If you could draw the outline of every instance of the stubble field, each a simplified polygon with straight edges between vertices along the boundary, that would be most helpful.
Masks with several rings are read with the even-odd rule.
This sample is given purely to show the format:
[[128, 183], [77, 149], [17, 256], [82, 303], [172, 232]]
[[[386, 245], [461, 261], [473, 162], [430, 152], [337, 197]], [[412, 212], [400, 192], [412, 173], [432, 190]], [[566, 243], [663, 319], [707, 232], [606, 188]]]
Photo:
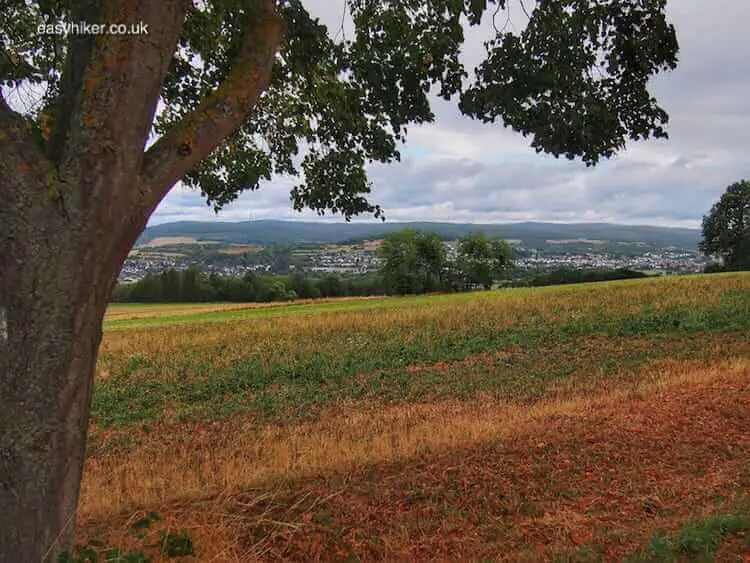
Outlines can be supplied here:
[[750, 481], [750, 274], [725, 274], [428, 297], [337, 300], [269, 306], [185, 305], [113, 307], [108, 313], [99, 361], [78, 529], [80, 542], [96, 539], [123, 549], [142, 548], [156, 561], [165, 556], [146, 539], [131, 534], [132, 525], [153, 510], [161, 515], [150, 533], [185, 530], [194, 543], [194, 554], [184, 560], [220, 561], [281, 560], [654, 561], [743, 561], [750, 552], [750, 504], [744, 495]]

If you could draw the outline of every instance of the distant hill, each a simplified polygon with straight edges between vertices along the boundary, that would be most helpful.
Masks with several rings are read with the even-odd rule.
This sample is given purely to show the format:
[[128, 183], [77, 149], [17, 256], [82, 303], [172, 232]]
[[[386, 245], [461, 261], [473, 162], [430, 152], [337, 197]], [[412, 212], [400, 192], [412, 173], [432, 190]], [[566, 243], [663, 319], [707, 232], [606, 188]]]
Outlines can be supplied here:
[[537, 222], [498, 224], [469, 224], [429, 222], [339, 223], [269, 220], [239, 222], [208, 222], [186, 221], [161, 224], [147, 228], [136, 244], [144, 245], [159, 237], [184, 237], [200, 241], [214, 241], [226, 243], [261, 244], [335, 243], [380, 238], [388, 233], [406, 228], [435, 232], [447, 239], [454, 239], [472, 232], [483, 231], [489, 236], [496, 236], [511, 240], [520, 240], [523, 246], [537, 248], [551, 245], [547, 241], [571, 242], [578, 239], [587, 244], [595, 244], [599, 241], [611, 243], [643, 243], [649, 246], [660, 247], [674, 246], [680, 248], [695, 249], [700, 238], [700, 230], [694, 229], [620, 225], [603, 223], [561, 224]]

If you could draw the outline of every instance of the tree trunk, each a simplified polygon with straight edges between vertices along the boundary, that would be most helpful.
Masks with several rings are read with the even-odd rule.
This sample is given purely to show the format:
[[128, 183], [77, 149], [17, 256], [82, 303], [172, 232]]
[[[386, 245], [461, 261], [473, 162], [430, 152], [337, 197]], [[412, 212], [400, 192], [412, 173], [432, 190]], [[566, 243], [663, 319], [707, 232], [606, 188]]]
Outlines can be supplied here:
[[109, 35], [74, 39], [66, 61], [61, 99], [50, 143], [34, 138], [32, 124], [15, 113], [0, 95], [0, 563], [24, 563], [51, 559], [72, 537], [84, 458], [95, 363], [107, 301], [125, 257], [159, 202], [187, 170], [195, 166], [241, 125], [267, 86], [286, 27], [272, 0], [248, 2], [247, 28], [229, 76], [208, 96], [144, 153], [163, 84], [190, 0], [116, 0], [80, 6], [102, 8], [89, 15], [92, 21], [145, 22], [151, 31], [147, 36]]
[[[4, 351], [8, 361], [3, 361], [0, 467], [0, 562], [39, 561], [54, 555], [58, 548], [67, 544], [73, 529], [84, 457], [90, 400], [96, 352], [101, 336], [101, 322], [87, 304], [81, 304], [82, 325], [71, 330], [70, 323], [63, 317], [50, 318], [40, 327], [37, 321], [45, 312], [40, 307], [31, 305], [23, 311], [9, 311], [8, 326], [9, 344]], [[17, 317], [34, 318], [29, 329], [18, 330]], [[54, 294], [63, 299], [70, 288], [58, 287]]]
[[0, 248], [0, 563], [54, 560], [56, 552], [70, 540], [73, 530], [83, 465], [96, 355], [101, 338], [101, 327], [108, 296], [127, 251], [117, 253], [106, 247], [109, 228], [106, 215], [97, 220], [77, 210], [73, 199], [64, 205], [44, 181], [45, 172], [42, 167], [20, 177], [0, 176], [0, 233], [3, 239]]

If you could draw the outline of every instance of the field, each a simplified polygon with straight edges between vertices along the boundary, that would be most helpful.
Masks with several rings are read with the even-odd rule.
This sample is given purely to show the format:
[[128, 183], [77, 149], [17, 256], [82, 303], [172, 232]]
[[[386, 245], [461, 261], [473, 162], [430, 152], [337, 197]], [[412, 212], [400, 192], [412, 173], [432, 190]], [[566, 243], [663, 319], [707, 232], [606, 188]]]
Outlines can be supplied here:
[[113, 305], [105, 320], [77, 533], [82, 544], [91, 539], [128, 549], [142, 548], [161, 561], [152, 537], [137, 538], [130, 530], [153, 510], [161, 517], [147, 534], [186, 531], [194, 545], [196, 561], [373, 561], [750, 561], [750, 382], [750, 274], [726, 274], [406, 298], [355, 299], [268, 305]]
[[218, 252], [219, 254], [234, 255], [240, 255], [246, 253], [258, 252], [262, 250], [262, 247], [258, 245], [248, 244], [232, 244], [219, 248]]
[[196, 244], [200, 241], [192, 237], [180, 236], [165, 236], [161, 237], [157, 237], [151, 240], [148, 244], [142, 246], [155, 247], [153, 248], [164, 246], [171, 246], [183, 244]]

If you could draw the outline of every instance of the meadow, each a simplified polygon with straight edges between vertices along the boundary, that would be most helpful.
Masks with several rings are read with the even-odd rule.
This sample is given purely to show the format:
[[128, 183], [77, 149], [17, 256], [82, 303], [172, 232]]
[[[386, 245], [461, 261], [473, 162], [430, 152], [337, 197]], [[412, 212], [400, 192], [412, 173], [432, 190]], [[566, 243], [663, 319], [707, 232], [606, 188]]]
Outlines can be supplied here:
[[737, 273], [401, 298], [349, 299], [283, 304], [114, 305], [108, 310], [98, 364], [78, 531], [81, 542], [93, 538], [125, 548], [139, 542], [126, 532], [152, 510], [162, 516], [156, 528], [188, 531], [196, 546], [192, 561], [332, 560], [615, 561], [727, 560], [749, 551], [750, 505], [743, 495], [750, 483], [750, 275]]

